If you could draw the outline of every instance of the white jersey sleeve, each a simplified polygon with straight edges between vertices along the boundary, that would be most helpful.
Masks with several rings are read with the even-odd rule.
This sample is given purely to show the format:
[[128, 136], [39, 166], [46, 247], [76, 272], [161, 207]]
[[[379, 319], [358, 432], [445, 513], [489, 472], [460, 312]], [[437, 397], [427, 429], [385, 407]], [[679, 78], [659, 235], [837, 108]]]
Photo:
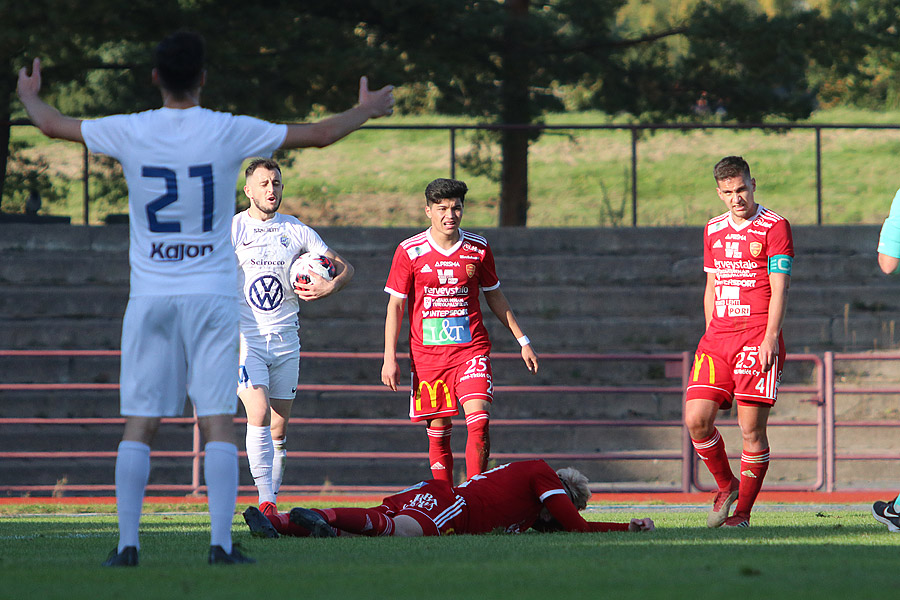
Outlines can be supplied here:
[[82, 133], [88, 150], [115, 158], [121, 163], [129, 191], [131, 296], [212, 293], [233, 296], [236, 285], [235, 255], [228, 236], [235, 206], [235, 187], [243, 159], [253, 156], [268, 156], [282, 144], [287, 130], [285, 125], [193, 107], [188, 109], [165, 108], [133, 114], [112, 116], [82, 123]]
[[289, 280], [290, 266], [299, 255], [308, 252], [323, 254], [329, 250], [318, 234], [311, 228], [292, 216], [278, 213], [270, 220], [262, 221], [250, 217], [246, 210], [234, 216], [232, 238], [238, 262], [238, 287], [240, 295], [241, 331], [246, 335], [260, 335], [298, 329], [299, 300]]

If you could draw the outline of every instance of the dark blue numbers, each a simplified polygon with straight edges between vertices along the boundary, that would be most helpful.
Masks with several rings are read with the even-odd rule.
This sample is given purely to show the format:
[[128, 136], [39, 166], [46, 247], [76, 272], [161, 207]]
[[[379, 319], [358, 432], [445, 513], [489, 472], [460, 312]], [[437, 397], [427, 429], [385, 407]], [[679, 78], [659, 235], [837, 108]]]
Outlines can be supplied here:
[[[159, 221], [156, 213], [178, 200], [178, 190], [176, 174], [172, 169], [161, 167], [155, 167], [143, 166], [142, 171], [142, 177], [163, 178], [166, 184], [166, 193], [147, 204], [146, 209], [149, 227], [151, 232], [181, 232], [181, 223], [177, 221]], [[214, 182], [212, 166], [208, 164], [204, 165], [189, 166], [189, 177], [201, 177], [202, 189], [202, 232], [208, 232], [212, 230], [214, 211]]]

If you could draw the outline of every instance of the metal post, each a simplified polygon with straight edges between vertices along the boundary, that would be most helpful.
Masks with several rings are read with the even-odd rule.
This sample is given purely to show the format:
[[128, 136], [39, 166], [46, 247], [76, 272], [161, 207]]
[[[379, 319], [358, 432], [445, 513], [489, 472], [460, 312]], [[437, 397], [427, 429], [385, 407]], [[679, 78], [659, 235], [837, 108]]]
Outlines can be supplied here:
[[455, 180], [456, 176], [455, 149], [455, 130], [454, 126], [449, 128], [450, 134], [450, 178]]
[[835, 488], [836, 474], [835, 435], [835, 388], [834, 355], [830, 350], [824, 353], [825, 377], [825, 393], [824, 397], [825, 405], [825, 492], [833, 492]]
[[[682, 417], [682, 486], [681, 491], [685, 493], [690, 492], [693, 480], [694, 458], [694, 450], [689, 431]], [[689, 383], [691, 361], [691, 354], [686, 351], [682, 353], [682, 388], [685, 392]], [[684, 400], [682, 397], [682, 404], [684, 407]]]
[[632, 226], [637, 228], [637, 141], [638, 137], [637, 128], [633, 126], [630, 128], [631, 134], [631, 159], [632, 215]]
[[821, 148], [821, 128], [817, 126], [815, 129], [815, 143], [816, 165], [816, 193], [817, 215], [817, 225], [822, 226], [822, 181]]
[[193, 414], [193, 419], [192, 470], [192, 495], [199, 495], [200, 483], [200, 474], [201, 458], [199, 421], [195, 408]]
[[83, 149], [83, 218], [85, 226], [89, 225], [89, 154], [86, 145]]

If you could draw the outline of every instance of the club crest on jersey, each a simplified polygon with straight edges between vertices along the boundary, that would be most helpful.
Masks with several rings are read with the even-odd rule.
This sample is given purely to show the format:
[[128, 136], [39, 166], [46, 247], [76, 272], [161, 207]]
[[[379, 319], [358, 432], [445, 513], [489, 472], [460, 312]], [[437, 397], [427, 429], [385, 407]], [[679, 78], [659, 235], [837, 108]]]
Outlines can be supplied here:
[[762, 250], [763, 246], [761, 242], [754, 242], [749, 243], [749, 248], [750, 252], [753, 257], [758, 257]]
[[465, 267], [466, 273], [468, 278], [471, 278], [475, 276], [476, 268], [475, 264], [473, 263], [468, 263]]
[[282, 235], [279, 241], [283, 247], [288, 248], [290, 243], [290, 239], [285, 235]]
[[284, 299], [284, 289], [280, 280], [272, 274], [265, 274], [253, 281], [248, 288], [247, 293], [247, 298], [249, 303], [258, 310], [268, 312], [277, 309], [282, 303]]

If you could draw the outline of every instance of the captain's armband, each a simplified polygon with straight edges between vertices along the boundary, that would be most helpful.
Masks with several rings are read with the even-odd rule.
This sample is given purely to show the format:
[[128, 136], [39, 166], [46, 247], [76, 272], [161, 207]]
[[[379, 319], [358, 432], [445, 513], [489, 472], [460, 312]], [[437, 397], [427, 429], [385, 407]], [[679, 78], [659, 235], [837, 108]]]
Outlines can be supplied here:
[[791, 276], [793, 257], [786, 255], [775, 255], [768, 258], [768, 274], [776, 273], [785, 274]]

